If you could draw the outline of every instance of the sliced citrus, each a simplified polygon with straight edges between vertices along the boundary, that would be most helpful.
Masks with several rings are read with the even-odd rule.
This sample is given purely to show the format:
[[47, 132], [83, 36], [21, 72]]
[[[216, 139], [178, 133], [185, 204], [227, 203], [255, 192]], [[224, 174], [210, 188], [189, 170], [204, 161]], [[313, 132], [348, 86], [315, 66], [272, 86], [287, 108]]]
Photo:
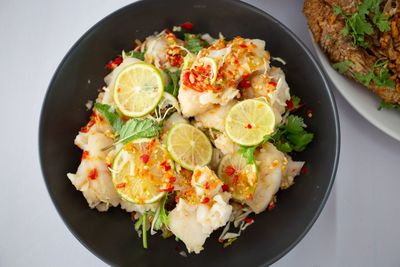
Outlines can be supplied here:
[[183, 167], [190, 170], [194, 170], [196, 166], [204, 166], [208, 164], [211, 160], [212, 154], [212, 147], [210, 142], [206, 135], [200, 130], [189, 124], [185, 123], [179, 123], [172, 127], [168, 134], [167, 141], [167, 148], [172, 158]]
[[233, 106], [229, 112], [225, 120], [225, 129], [226, 133], [231, 140], [241, 145], [248, 146], [256, 145], [262, 142], [265, 135], [271, 134], [274, 130], [275, 122], [275, 117], [272, 108], [265, 100], [259, 99], [249, 99], [240, 102]]
[[159, 200], [167, 191], [172, 191], [174, 179], [173, 166], [173, 162], [170, 158], [166, 150], [157, 139], [143, 139], [127, 143], [117, 154], [112, 165], [112, 179], [115, 188], [122, 198], [132, 203], [141, 204], [153, 203]]
[[120, 72], [116, 79], [114, 90], [114, 100], [118, 108], [125, 116], [132, 117], [141, 117], [151, 112], [156, 107], [163, 95], [164, 87], [162, 77], [158, 69], [149, 64], [143, 63], [135, 63], [128, 66]]
[[229, 189], [234, 199], [240, 202], [252, 199], [255, 190], [257, 179], [257, 169], [255, 164], [248, 164], [246, 158], [237, 153], [226, 155], [221, 161], [218, 168], [218, 176], [225, 184]]

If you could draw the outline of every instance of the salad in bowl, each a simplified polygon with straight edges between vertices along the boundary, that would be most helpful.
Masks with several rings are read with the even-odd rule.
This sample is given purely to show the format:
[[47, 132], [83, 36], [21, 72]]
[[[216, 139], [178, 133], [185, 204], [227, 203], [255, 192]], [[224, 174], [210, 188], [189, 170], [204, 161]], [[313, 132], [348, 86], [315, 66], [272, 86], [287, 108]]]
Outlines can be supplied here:
[[254, 215], [274, 208], [277, 202], [276, 193], [293, 185], [295, 177], [300, 174], [305, 162], [294, 160], [290, 153], [304, 151], [313, 138], [313, 134], [307, 131], [303, 118], [295, 113], [302, 107], [301, 99], [291, 94], [283, 71], [270, 62], [283, 60], [271, 57], [263, 40], [239, 37], [228, 40], [221, 34], [216, 39], [207, 34], [195, 34], [190, 32], [193, 24], [185, 23], [180, 26], [149, 36], [143, 41], [136, 40], [134, 49], [121, 54], [105, 66], [111, 71], [104, 79], [105, 83], [94, 104], [90, 100], [87, 107], [93, 111], [88, 123], [81, 128], [74, 142], [83, 151], [81, 162], [75, 173], [67, 173], [68, 177], [77, 190], [82, 192], [90, 207], [104, 212], [113, 207], [118, 207], [132, 214], [134, 227], [143, 240], [143, 248], [149, 247], [147, 237], [158, 232], [165, 238], [175, 236], [176, 240], [183, 242], [189, 252], [200, 253], [207, 238], [218, 229], [223, 229], [218, 239], [225, 247], [233, 243], [254, 220]]

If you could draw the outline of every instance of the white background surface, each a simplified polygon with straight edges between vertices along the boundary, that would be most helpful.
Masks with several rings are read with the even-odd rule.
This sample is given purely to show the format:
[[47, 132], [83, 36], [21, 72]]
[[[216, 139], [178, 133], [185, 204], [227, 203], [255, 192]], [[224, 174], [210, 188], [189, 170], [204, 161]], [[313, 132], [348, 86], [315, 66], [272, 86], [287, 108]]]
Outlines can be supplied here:
[[[105, 266], [102, 262], [83, 247], [66, 228], [50, 200], [41, 174], [38, 156], [38, 123], [42, 102], [51, 77], [62, 58], [77, 39], [96, 22], [113, 11], [131, 2], [127, 0], [78, 0], [62, 1], [40, 0], [1, 0], [0, 5], [0, 80], [2, 84], [0, 91], [0, 108], [1, 120], [0, 143], [2, 150], [0, 157], [1, 175], [0, 200], [0, 266]], [[335, 185], [326, 207], [310, 232], [292, 251], [273, 266], [400, 266], [400, 207], [399, 202], [400, 174], [400, 143], [382, 133], [361, 117], [335, 92], [340, 117], [342, 140], [340, 163]], [[267, 11], [288, 26], [311, 48], [311, 42], [302, 12], [302, 1], [284, 0], [257, 0], [249, 2]]]

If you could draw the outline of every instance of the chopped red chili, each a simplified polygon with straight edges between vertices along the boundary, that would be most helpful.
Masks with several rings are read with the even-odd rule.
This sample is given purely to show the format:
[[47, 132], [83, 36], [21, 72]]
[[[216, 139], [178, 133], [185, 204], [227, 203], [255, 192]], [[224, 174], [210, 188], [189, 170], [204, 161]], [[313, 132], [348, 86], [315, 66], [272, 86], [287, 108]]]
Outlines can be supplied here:
[[176, 177], [174, 176], [170, 176], [169, 178], [169, 182], [172, 183], [174, 183], [176, 181]]
[[84, 150], [82, 154], [81, 160], [85, 160], [89, 155], [89, 152], [85, 150]]
[[252, 125], [250, 124], [248, 124], [244, 127], [248, 129], [252, 129]]
[[235, 171], [236, 172], [235, 168], [231, 165], [227, 165], [229, 166], [226, 166], [225, 170], [224, 170], [226, 175], [230, 176], [234, 175]]
[[180, 25], [183, 29], [188, 30], [192, 30], [194, 25], [192, 24], [194, 23], [189, 22], [185, 22]]
[[271, 81], [268, 82], [268, 84], [274, 87], [275, 87], [277, 86], [277, 82], [271, 80]]
[[208, 190], [209, 188], [210, 190], [210, 183], [208, 181], [204, 184], [204, 188]]
[[115, 59], [108, 62], [105, 67], [110, 70], [113, 70], [114, 69], [121, 64], [123, 60], [122, 57], [118, 56], [120, 57], [115, 58]]
[[223, 184], [222, 187], [222, 191], [225, 192], [229, 192], [229, 185], [227, 184]]
[[127, 183], [123, 182], [118, 184], [117, 183], [116, 188], [121, 189], [126, 187], [126, 184]]
[[150, 156], [148, 154], [144, 154], [140, 156], [140, 160], [145, 164], [148, 163], [148, 162], [150, 158]]
[[245, 89], [249, 88], [252, 85], [250, 80], [248, 79], [244, 79], [239, 83], [239, 87]]
[[164, 169], [165, 171], [169, 171], [171, 168], [171, 166], [165, 161], [164, 161], [160, 164]]
[[308, 170], [307, 166], [304, 165], [301, 169], [300, 173], [301, 171], [301, 174], [308, 174], [309, 172], [309, 168]]
[[254, 223], [254, 220], [251, 218], [247, 217], [243, 220], [247, 223], [250, 224]]
[[174, 188], [174, 186], [168, 186], [170, 187], [160, 188], [159, 191], [164, 192], [172, 192]]
[[292, 99], [288, 100], [287, 99], [286, 103], [288, 110], [291, 111], [294, 109], [294, 105]]
[[94, 180], [98, 177], [98, 172], [96, 168], [93, 169], [89, 172], [88, 177], [89, 179]]
[[210, 200], [208, 197], [206, 197], [202, 199], [201, 203], [204, 204], [208, 203]]

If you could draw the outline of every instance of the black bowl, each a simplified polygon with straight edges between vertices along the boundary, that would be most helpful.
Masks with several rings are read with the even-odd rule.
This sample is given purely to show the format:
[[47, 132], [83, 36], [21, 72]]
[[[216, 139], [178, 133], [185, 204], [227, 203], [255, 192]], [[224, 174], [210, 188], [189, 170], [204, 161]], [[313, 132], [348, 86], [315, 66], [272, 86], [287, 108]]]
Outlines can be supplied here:
[[[95, 25], [72, 47], [59, 66], [51, 82], [43, 105], [40, 124], [39, 144], [42, 169], [49, 193], [59, 213], [70, 230], [88, 249], [109, 264], [127, 266], [180, 266], [189, 264], [193, 266], [254, 266], [273, 263], [295, 246], [304, 236], [318, 217], [327, 199], [333, 183], [337, 167], [339, 151], [339, 130], [338, 117], [333, 97], [322, 71], [307, 49], [286, 27], [262, 11], [242, 2], [227, 0], [198, 0], [194, 1], [180, 0], [150, 0], [135, 3], [118, 10]], [[216, 240], [216, 234], [206, 242], [204, 251], [199, 255], [190, 255], [186, 258], [177, 253], [184, 248], [173, 239], [163, 240], [161, 236], [150, 237], [148, 250], [144, 250], [135, 232], [129, 215], [115, 208], [104, 214], [90, 209], [81, 193], [77, 192], [66, 176], [66, 172], [74, 172], [79, 164], [81, 152], [72, 142], [81, 126], [87, 122], [89, 114], [84, 105], [87, 101], [96, 97], [103, 84], [103, 78], [107, 72], [103, 65], [119, 53], [132, 47], [134, 38], [143, 39], [154, 32], [180, 24], [185, 21], [194, 22], [196, 32], [207, 32], [214, 36], [221, 32], [229, 39], [238, 35], [250, 38], [259, 38], [265, 40], [272, 55], [283, 58], [288, 63], [283, 66], [292, 93], [301, 97], [313, 111], [313, 118], [306, 121], [310, 130], [315, 133], [315, 140], [306, 151], [294, 157], [306, 161], [309, 171], [297, 178], [293, 187], [278, 194], [278, 206], [272, 211], [255, 216], [255, 221], [233, 245], [225, 249]]]

